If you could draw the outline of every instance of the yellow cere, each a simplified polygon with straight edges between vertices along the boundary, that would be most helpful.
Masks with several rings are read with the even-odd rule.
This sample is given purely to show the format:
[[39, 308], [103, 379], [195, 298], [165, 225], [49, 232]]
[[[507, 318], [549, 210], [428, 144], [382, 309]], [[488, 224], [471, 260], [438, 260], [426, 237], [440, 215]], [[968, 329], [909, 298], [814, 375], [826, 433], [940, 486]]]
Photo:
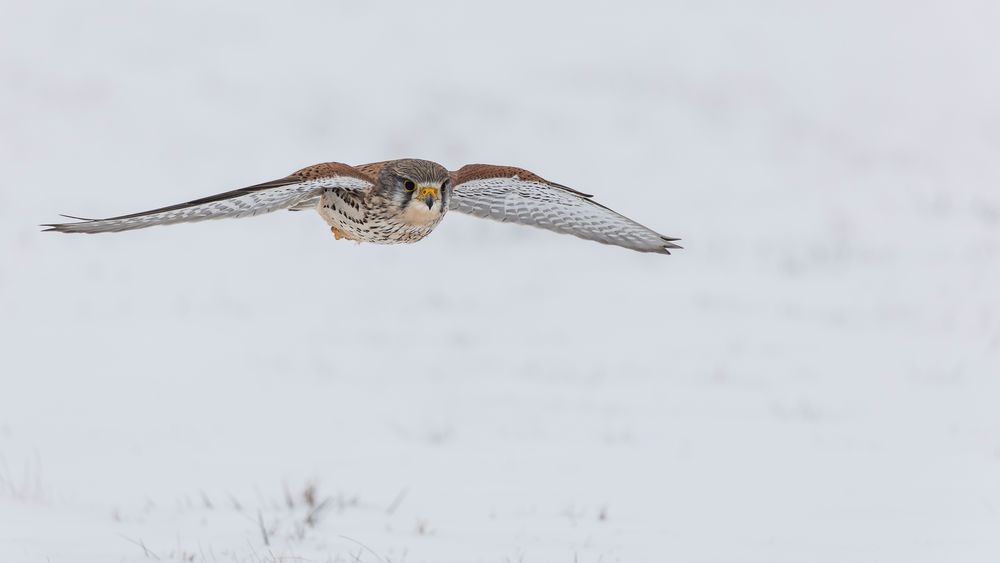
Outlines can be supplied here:
[[435, 187], [422, 187], [418, 195], [419, 199], [428, 196], [428, 195], [434, 197], [436, 200], [439, 196], [439, 189]]

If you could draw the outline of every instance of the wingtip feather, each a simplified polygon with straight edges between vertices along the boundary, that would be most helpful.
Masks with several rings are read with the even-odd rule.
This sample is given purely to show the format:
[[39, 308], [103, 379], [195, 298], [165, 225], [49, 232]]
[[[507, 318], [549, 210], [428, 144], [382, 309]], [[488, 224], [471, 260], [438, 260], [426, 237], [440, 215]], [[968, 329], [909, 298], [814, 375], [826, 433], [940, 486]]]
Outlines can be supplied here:
[[82, 232], [86, 232], [88, 231], [76, 230], [73, 227], [98, 221], [97, 219], [79, 217], [65, 214], [58, 214], [61, 217], [78, 221], [77, 223], [63, 223], [41, 224], [37, 226], [43, 227], [42, 232], [59, 232], [63, 233]]
[[674, 243], [673, 241], [678, 241], [682, 239], [669, 237], [661, 236], [661, 238], [664, 242], [663, 247], [666, 249], [683, 249], [683, 247]]

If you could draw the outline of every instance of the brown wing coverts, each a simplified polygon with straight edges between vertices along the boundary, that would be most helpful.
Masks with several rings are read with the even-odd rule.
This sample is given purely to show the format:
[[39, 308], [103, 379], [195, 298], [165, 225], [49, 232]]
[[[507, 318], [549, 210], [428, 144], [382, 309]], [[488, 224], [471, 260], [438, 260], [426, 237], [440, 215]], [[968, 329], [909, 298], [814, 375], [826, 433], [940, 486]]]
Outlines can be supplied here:
[[525, 181], [543, 183], [586, 198], [591, 198], [593, 196], [547, 180], [527, 170], [517, 167], [482, 164], [469, 164], [452, 173], [454, 185], [458, 185], [473, 180], [496, 178], [515, 178]]
[[336, 162], [330, 162], [328, 163], [321, 163], [303, 168], [293, 173], [289, 178], [297, 178], [301, 181], [314, 180], [322, 178], [335, 177], [350, 177], [370, 182], [374, 182], [375, 175], [370, 174], [358, 167]]

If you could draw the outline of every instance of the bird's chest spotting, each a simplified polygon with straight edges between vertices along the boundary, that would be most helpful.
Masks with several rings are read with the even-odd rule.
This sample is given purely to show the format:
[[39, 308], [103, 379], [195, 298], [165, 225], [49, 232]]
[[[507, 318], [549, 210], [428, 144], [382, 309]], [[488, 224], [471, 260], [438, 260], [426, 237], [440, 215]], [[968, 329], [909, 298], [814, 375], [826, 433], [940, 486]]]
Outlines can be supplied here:
[[336, 228], [348, 238], [360, 242], [387, 244], [416, 242], [427, 236], [437, 225], [444, 214], [415, 214], [411, 211], [395, 212], [387, 203], [376, 198], [367, 199], [351, 192], [336, 190], [328, 190], [324, 193], [319, 209], [320, 213], [329, 225]]

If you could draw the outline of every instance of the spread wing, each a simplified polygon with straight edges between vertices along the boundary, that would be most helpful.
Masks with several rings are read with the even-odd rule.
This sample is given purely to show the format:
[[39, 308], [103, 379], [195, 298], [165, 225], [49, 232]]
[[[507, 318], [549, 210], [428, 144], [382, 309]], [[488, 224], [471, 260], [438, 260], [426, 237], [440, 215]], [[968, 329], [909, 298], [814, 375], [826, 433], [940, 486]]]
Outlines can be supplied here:
[[664, 236], [592, 200], [592, 196], [546, 180], [528, 171], [512, 167], [472, 164], [452, 173], [454, 187], [449, 209], [463, 213], [499, 221], [529, 225], [602, 243], [619, 246], [642, 252], [670, 254], [669, 249], [682, 248], [672, 242], [679, 239]]
[[74, 223], [52, 224], [43, 225], [50, 231], [69, 233], [92, 233], [125, 231], [152, 226], [230, 217], [234, 218], [252, 216], [292, 207], [304, 201], [313, 200], [325, 189], [334, 188], [356, 190], [369, 189], [374, 183], [371, 177], [356, 168], [340, 163], [324, 163], [302, 169], [285, 178], [157, 209], [103, 219], [86, 219], [67, 216], [80, 221]]

